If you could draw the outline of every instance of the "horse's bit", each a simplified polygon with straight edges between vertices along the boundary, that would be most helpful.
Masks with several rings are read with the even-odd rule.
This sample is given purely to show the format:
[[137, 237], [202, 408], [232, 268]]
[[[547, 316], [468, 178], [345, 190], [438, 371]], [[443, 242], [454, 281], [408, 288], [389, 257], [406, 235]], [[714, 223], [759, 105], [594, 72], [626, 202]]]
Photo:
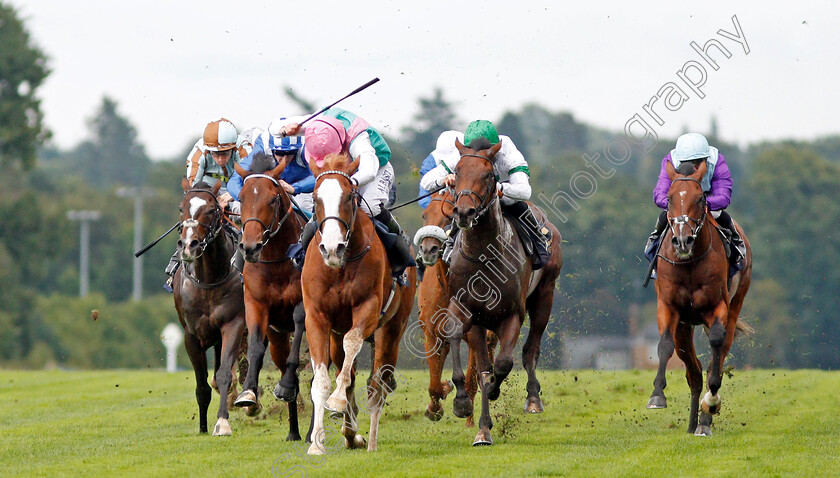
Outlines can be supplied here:
[[[490, 178], [487, 182], [487, 187], [484, 195], [480, 195], [471, 189], [464, 189], [455, 192], [454, 198], [455, 204], [463, 195], [472, 196], [478, 199], [477, 204], [478, 208], [473, 222], [474, 225], [482, 215], [488, 210], [490, 205], [492, 204], [493, 198], [496, 194], [496, 179], [495, 175], [491, 173]], [[493, 163], [491, 159], [485, 156], [476, 154], [462, 154], [460, 158], [469, 157], [474, 157], [482, 159], [493, 165]]]
[[316, 217], [317, 231], [322, 232], [323, 225], [326, 221], [331, 219], [337, 221], [345, 227], [346, 231], [343, 241], [344, 243], [348, 243], [354, 226], [357, 212], [360, 206], [361, 195], [359, 194], [358, 189], [353, 183], [352, 178], [345, 172], [337, 170], [330, 170], [320, 173], [316, 178], [316, 182], [323, 176], [332, 174], [341, 176], [347, 179], [351, 186], [352, 190], [349, 199], [353, 206], [351, 219], [349, 223], [339, 216], [327, 216], [319, 220]]

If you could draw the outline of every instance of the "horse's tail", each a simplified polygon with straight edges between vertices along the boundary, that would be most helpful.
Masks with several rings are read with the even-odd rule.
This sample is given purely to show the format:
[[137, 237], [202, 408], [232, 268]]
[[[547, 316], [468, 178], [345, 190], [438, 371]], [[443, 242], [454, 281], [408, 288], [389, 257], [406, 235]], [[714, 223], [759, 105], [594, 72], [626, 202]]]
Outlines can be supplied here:
[[743, 335], [747, 336], [755, 333], [755, 329], [748, 324], [739, 317], [736, 323], [736, 335]]

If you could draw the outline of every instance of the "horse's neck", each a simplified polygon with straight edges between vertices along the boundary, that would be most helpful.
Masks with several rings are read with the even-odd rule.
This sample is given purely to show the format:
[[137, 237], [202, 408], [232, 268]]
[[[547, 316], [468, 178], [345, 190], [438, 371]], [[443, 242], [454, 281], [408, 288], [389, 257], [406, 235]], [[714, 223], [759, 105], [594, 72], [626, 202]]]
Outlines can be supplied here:
[[230, 263], [230, 259], [232, 255], [232, 248], [228, 246], [229, 242], [227, 233], [222, 229], [213, 240], [206, 248], [202, 254], [193, 264], [193, 274], [198, 281], [211, 283], [224, 279], [230, 272], [231, 267]]

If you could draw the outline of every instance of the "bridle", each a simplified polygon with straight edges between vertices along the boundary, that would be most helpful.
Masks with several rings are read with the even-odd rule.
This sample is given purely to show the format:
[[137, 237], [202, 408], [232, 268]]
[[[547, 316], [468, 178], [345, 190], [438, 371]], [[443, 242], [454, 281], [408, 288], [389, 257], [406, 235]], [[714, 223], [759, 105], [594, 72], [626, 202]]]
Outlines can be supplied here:
[[[454, 199], [448, 199], [451, 190], [447, 191], [441, 190], [442, 194], [435, 196], [430, 200], [430, 204], [433, 202], [439, 201], [452, 206], [453, 211], [456, 205]], [[445, 213], [442, 204], [441, 207], [441, 212], [446, 219], [452, 220], [453, 216]]]
[[279, 231], [292, 212], [292, 204], [290, 200], [289, 205], [282, 217], [280, 217], [280, 208], [282, 201], [283, 190], [277, 180], [269, 175], [261, 174], [250, 174], [243, 179], [243, 185], [248, 180], [254, 178], [262, 178], [267, 179], [273, 183], [277, 190], [277, 192], [272, 203], [272, 221], [270, 225], [266, 225], [263, 221], [256, 217], [249, 218], [242, 223], [242, 231], [248, 222], [254, 221], [260, 224], [263, 228], [262, 237], [260, 243], [262, 247], [265, 247], [269, 240], [275, 236]]
[[318, 232], [322, 233], [323, 224], [328, 220], [335, 220], [345, 227], [346, 232], [343, 241], [344, 243], [348, 243], [354, 227], [358, 210], [360, 206], [361, 196], [357, 188], [353, 183], [350, 175], [342, 171], [336, 170], [329, 170], [320, 173], [316, 178], [316, 183], [323, 177], [327, 175], [338, 175], [347, 179], [351, 187], [349, 199], [353, 207], [351, 219], [349, 223], [339, 216], [327, 216], [321, 219], [315, 218]]
[[[691, 232], [690, 236], [695, 242], [706, 221], [708, 214], [707, 200], [703, 194], [702, 215], [696, 219], [685, 214], [678, 216], [672, 218], [668, 212], [667, 217], [669, 228], [673, 237], [677, 237], [676, 227], [686, 225]], [[700, 255], [685, 261], [673, 261], [660, 255], [658, 255], [673, 265], [690, 263], [699, 260], [705, 256], [711, 248], [711, 241], [709, 247], [704, 253]], [[702, 192], [702, 184], [699, 180], [689, 177], [681, 177], [673, 180], [673, 182], [680, 181], [692, 181], [696, 183], [700, 186]]]
[[185, 197], [191, 193], [206, 193], [212, 198], [215, 204], [213, 211], [213, 222], [209, 225], [192, 218], [187, 219], [178, 224], [178, 228], [179, 234], [183, 232], [183, 228], [195, 228], [200, 225], [204, 227], [210, 232], [199, 241], [199, 252], [194, 258], [201, 257], [207, 247], [217, 236], [223, 225], [221, 212], [221, 208], [216, 197], [211, 190], [204, 189], [191, 189], [185, 192]]
[[[462, 196], [468, 196], [472, 199], [474, 197], [473, 201], [477, 206], [477, 211], [472, 223], [475, 224], [478, 220], [490, 207], [496, 195], [496, 178], [491, 167], [491, 173], [487, 183], [487, 187], [485, 193], [481, 195], [470, 189], [463, 189], [459, 191], [455, 191], [454, 198], [456, 204]], [[493, 160], [485, 156], [477, 154], [463, 154], [459, 157], [462, 159], [466, 157], [474, 157], [482, 159], [494, 166]], [[457, 168], [456, 175], [457, 177]]]

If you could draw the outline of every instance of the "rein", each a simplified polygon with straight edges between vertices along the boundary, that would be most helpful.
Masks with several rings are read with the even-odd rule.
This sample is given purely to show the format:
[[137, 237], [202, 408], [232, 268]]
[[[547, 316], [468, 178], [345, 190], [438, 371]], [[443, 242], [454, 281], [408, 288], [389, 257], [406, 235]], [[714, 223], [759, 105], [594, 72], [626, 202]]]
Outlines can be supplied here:
[[[261, 174], [250, 174], [243, 179], [243, 185], [248, 179], [255, 178], [262, 178], [270, 180], [278, 190], [275, 196], [276, 202], [273, 208], [271, 228], [258, 218], [254, 217], [246, 220], [242, 223], [242, 228], [243, 232], [247, 222], [254, 221], [261, 225], [263, 229], [261, 242], [261, 246], [264, 248], [270, 239], [274, 237], [279, 231], [292, 212], [293, 205], [291, 201], [284, 215], [280, 218], [280, 209], [279, 205], [282, 204], [282, 197], [283, 191], [278, 181], [269, 175]], [[266, 261], [261, 260], [259, 261], [265, 263], [282, 262], [288, 258], [280, 258], [282, 259]]]

